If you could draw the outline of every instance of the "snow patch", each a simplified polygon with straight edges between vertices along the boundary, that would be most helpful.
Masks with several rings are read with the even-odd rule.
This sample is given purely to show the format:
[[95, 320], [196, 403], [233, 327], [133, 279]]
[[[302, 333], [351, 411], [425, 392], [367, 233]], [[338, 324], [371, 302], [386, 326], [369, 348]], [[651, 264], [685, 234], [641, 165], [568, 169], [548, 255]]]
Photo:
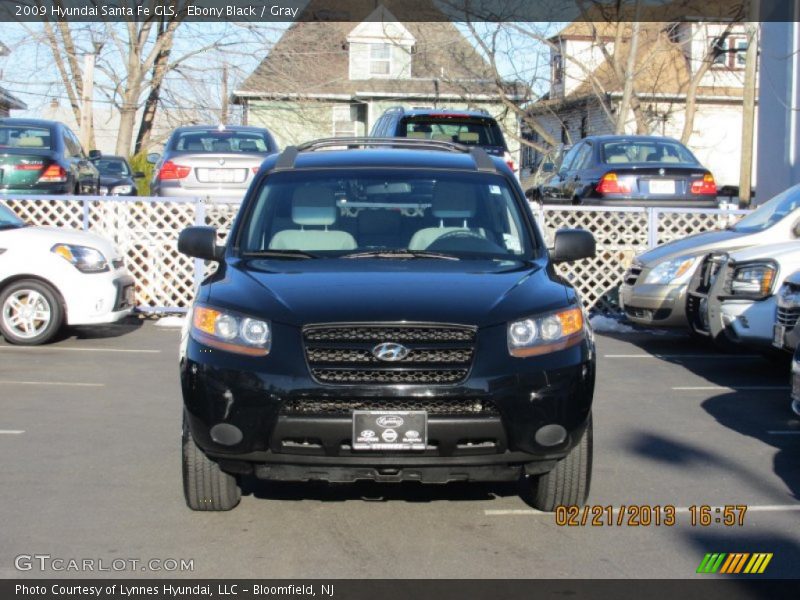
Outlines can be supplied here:
[[159, 319], [155, 324], [155, 326], [160, 327], [175, 328], [179, 328], [183, 327], [186, 317], [182, 316], [167, 316]]
[[596, 315], [590, 318], [590, 323], [594, 331], [600, 333], [632, 333], [636, 330], [629, 325], [623, 323], [619, 320], [602, 315]]

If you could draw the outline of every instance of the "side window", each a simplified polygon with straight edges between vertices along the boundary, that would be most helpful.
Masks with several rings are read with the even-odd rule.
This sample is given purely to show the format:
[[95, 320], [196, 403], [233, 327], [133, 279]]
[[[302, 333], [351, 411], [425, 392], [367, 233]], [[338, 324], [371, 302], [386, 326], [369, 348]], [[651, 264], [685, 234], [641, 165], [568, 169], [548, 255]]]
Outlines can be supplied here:
[[385, 120], [385, 116], [381, 116], [376, 122], [373, 126], [369, 136], [373, 137], [379, 137]]
[[560, 171], [568, 171], [572, 170], [572, 165], [575, 161], [577, 155], [583, 144], [579, 144], [570, 149], [565, 156], [560, 168]]
[[83, 157], [83, 152], [80, 143], [72, 131], [68, 129], [65, 129], [64, 134], [66, 147], [69, 155], [78, 158]]
[[572, 170], [582, 170], [590, 167], [592, 159], [592, 151], [593, 149], [590, 143], [584, 143], [581, 148], [575, 160], [574, 166]]

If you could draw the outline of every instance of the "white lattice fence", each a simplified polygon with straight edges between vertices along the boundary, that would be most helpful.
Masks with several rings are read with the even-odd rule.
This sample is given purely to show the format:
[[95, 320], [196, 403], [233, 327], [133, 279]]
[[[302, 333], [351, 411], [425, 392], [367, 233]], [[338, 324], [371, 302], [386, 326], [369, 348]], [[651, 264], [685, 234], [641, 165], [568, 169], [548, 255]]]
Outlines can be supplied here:
[[[218, 228], [220, 244], [224, 242], [239, 208], [239, 203], [206, 202], [200, 199], [66, 197], [2, 198], [9, 207], [30, 223], [90, 230], [111, 239], [126, 258], [126, 264], [137, 283], [137, 305], [144, 310], [173, 310], [186, 308], [192, 301], [195, 285], [215, 268], [214, 264], [191, 259], [177, 252], [177, 236], [183, 228], [197, 224], [205, 224]], [[592, 232], [597, 242], [597, 255], [593, 259], [558, 265], [559, 272], [577, 287], [588, 307], [598, 310], [613, 310], [616, 305], [616, 292], [625, 271], [635, 255], [654, 245], [695, 233], [720, 228], [735, 222], [745, 211], [732, 212], [647, 208], [578, 207], [571, 206], [534, 206], [533, 210], [550, 245], [556, 230], [563, 228], [580, 228]]]

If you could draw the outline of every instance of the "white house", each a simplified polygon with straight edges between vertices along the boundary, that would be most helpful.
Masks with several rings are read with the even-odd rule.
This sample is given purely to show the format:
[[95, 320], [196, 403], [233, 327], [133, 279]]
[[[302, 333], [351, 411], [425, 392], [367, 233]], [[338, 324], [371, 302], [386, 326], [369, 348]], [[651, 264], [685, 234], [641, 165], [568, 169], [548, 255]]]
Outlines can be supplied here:
[[[23, 110], [27, 109], [27, 105], [12, 94], [0, 86], [0, 117], [5, 117], [9, 116], [11, 110]], [[0, 82], [2, 82], [3, 76], [3, 65], [11, 51], [0, 41]]]

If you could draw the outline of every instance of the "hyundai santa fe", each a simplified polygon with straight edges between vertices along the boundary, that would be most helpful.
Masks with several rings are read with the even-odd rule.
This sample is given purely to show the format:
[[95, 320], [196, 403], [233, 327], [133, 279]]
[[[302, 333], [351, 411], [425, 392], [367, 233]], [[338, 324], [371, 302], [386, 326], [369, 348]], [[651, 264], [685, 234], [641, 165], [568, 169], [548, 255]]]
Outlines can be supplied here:
[[200, 285], [182, 336], [180, 370], [184, 404], [183, 481], [187, 505], [194, 510], [228, 510], [239, 504], [242, 477], [287, 481], [384, 482], [519, 481], [522, 498], [542, 511], [584, 502], [589, 491], [592, 463], [592, 401], [595, 377], [594, 340], [577, 291], [555, 271], [554, 263], [592, 257], [596, 247], [590, 232], [562, 229], [547, 249], [517, 181], [501, 157], [492, 157], [480, 148], [430, 140], [355, 138], [314, 141], [266, 159], [247, 193], [224, 246], [218, 246], [215, 229], [195, 226], [180, 232], [179, 249], [188, 256], [218, 262], [218, 269]]

